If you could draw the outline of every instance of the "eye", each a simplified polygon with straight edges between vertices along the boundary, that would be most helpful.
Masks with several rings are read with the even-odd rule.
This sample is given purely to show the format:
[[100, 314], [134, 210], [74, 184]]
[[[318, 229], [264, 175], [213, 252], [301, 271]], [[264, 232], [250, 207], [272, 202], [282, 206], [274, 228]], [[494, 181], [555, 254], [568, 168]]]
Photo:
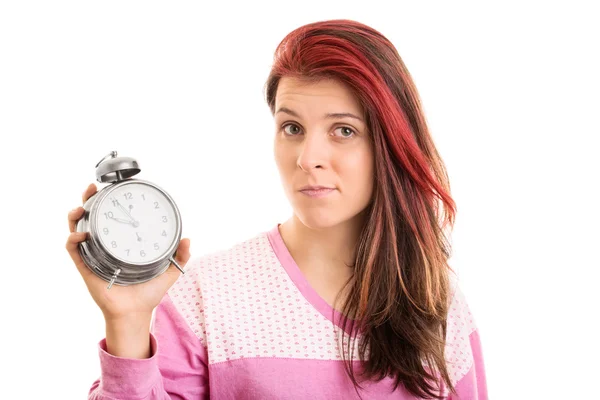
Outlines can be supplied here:
[[[291, 124], [285, 124], [283, 127], [284, 132], [289, 135], [294, 136], [298, 133], [300, 132], [300, 128], [297, 125], [293, 124], [289, 123]], [[287, 129], [290, 128], [292, 129]]]
[[[286, 134], [290, 136], [296, 136], [301, 133], [301, 129], [297, 124], [290, 123], [283, 125], [283, 129]], [[351, 138], [357, 134], [352, 128], [345, 126], [341, 127], [337, 127], [335, 131], [339, 131], [341, 134], [335, 135], [342, 138], [347, 139]]]
[[341, 137], [346, 138], [350, 138], [356, 134], [356, 132], [352, 129], [348, 127], [344, 126], [342, 127], [336, 128], [336, 131], [340, 130], [341, 134]]

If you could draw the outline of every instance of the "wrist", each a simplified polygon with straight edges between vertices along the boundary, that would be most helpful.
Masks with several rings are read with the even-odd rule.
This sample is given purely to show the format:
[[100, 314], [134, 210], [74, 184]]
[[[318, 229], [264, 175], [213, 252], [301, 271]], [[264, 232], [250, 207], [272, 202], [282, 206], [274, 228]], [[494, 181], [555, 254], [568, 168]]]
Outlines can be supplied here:
[[106, 318], [106, 344], [108, 353], [118, 357], [127, 358], [142, 359], [151, 357], [150, 332], [150, 327], [152, 314], [143, 314], [141, 315], [132, 315], [115, 318]]
[[142, 312], [135, 312], [124, 314], [113, 314], [103, 313], [106, 324], [125, 326], [126, 325], [133, 325], [145, 323], [151, 320], [152, 316], [152, 311], [147, 312], [146, 311]]

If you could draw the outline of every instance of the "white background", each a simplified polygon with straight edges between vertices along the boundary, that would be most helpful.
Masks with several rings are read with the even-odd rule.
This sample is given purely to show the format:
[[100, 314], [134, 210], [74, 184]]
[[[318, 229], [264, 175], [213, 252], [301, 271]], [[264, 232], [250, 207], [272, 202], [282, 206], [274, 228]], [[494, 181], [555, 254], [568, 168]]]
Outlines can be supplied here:
[[458, 2], [388, 2], [367, 1], [354, 6], [348, 2], [318, 1], [202, 5], [198, 2], [160, 2], [4, 1], [0, 6], [0, 129], [2, 285], [1, 295], [1, 398], [38, 398], [83, 399], [100, 372], [96, 345], [104, 335], [104, 322], [65, 250], [68, 211], [80, 204], [81, 193], [95, 178], [94, 164], [110, 151], [137, 158], [143, 169], [139, 176], [162, 185], [178, 202], [194, 256], [230, 246], [287, 219], [291, 211], [282, 190], [272, 155], [273, 124], [262, 93], [276, 45], [289, 31], [309, 22], [332, 18], [352, 18], [378, 29], [395, 44], [415, 80], [436, 143], [448, 169], [458, 210], [451, 263], [457, 270], [481, 332], [490, 394], [493, 399], [589, 398], [597, 396], [598, 350], [596, 282], [599, 276], [598, 160], [600, 68], [598, 14], [591, 2]]

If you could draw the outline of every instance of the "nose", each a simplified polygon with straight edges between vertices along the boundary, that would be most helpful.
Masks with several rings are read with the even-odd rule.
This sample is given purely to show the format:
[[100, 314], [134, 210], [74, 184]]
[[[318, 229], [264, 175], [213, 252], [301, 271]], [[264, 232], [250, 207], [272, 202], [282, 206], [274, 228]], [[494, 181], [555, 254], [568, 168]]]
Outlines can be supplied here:
[[312, 134], [314, 135], [305, 134], [301, 143], [298, 157], [297, 164], [302, 170], [307, 171], [317, 168], [324, 168], [328, 156], [327, 153], [328, 152], [326, 143], [327, 142], [320, 137], [325, 135]]

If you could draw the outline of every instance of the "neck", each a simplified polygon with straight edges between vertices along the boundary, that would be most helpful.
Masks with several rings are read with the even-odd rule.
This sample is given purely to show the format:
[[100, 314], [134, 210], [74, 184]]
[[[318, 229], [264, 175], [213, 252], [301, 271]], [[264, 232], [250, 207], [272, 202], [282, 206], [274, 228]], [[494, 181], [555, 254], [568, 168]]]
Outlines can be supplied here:
[[306, 226], [295, 215], [280, 226], [280, 233], [290, 252], [298, 264], [317, 272], [332, 273], [347, 275], [351, 274], [352, 268], [347, 266], [354, 264], [355, 249], [362, 225], [359, 217], [333, 226], [321, 229], [313, 229]]

